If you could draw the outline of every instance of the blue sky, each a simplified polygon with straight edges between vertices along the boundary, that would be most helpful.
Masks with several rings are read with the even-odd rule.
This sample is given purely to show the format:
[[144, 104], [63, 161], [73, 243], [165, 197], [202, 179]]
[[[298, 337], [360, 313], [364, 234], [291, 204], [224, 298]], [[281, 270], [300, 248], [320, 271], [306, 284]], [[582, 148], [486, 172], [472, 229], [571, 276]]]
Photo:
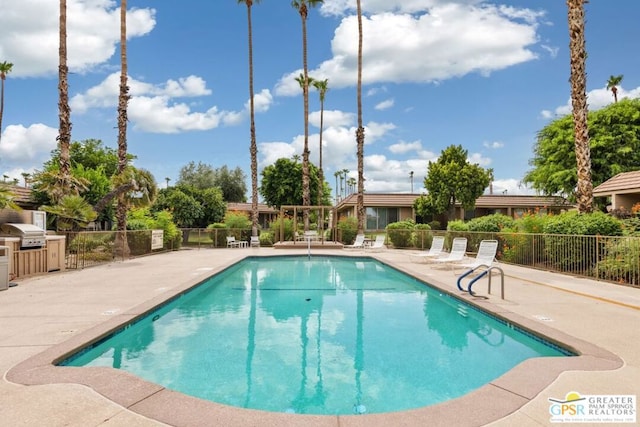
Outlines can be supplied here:
[[[570, 112], [567, 12], [565, 1], [502, 0], [362, 0], [364, 23], [363, 118], [366, 130], [365, 161], [365, 189], [369, 192], [410, 192], [410, 171], [414, 171], [413, 192], [421, 192], [428, 165], [449, 145], [460, 144], [468, 151], [470, 161], [494, 169], [496, 193], [521, 194], [532, 192], [519, 184], [529, 167], [536, 133], [555, 117]], [[250, 191], [247, 26], [246, 6], [231, 0], [190, 2], [170, 0], [130, 0], [128, 19], [128, 62], [132, 98], [129, 104], [128, 150], [137, 157], [134, 165], [151, 171], [161, 187], [177, 179], [180, 168], [192, 161], [233, 168], [239, 166], [246, 172]], [[23, 180], [21, 173], [40, 168], [56, 145], [57, 126], [58, 2], [47, 0], [0, 0], [0, 60], [15, 64], [5, 83], [5, 105], [0, 146], [0, 169], [3, 174]], [[259, 169], [273, 163], [276, 159], [302, 153], [304, 127], [302, 94], [294, 79], [302, 70], [301, 19], [288, 0], [263, 0], [252, 8], [254, 47], [254, 81]], [[119, 69], [119, 2], [107, 0], [68, 0], [68, 61], [72, 72], [69, 79], [74, 141], [94, 138], [113, 148], [117, 146], [116, 110]], [[309, 75], [330, 81], [325, 103], [323, 163], [328, 183], [335, 187], [334, 172], [345, 169], [355, 178], [357, 170], [355, 137], [357, 32], [354, 0], [325, 0], [323, 7], [311, 9], [307, 23]], [[635, 44], [640, 39], [639, 0], [592, 1], [586, 5], [589, 108], [598, 109], [614, 100], [605, 87], [609, 75], [624, 74], [618, 97], [640, 97], [640, 61]], [[310, 160], [318, 163], [319, 101], [317, 91], [310, 91]]]

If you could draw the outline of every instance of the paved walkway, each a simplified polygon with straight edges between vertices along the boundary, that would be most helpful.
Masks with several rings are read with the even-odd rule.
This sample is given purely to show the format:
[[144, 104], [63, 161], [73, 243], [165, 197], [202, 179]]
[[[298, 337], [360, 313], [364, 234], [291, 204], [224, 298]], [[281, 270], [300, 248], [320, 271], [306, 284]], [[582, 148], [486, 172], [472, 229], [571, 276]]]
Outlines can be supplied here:
[[[0, 292], [0, 372], [4, 373], [0, 386], [0, 426], [149, 426], [166, 425], [155, 420], [162, 419], [173, 425], [316, 425], [337, 426], [406, 425], [447, 425], [540, 426], [549, 425], [549, 398], [563, 399], [571, 390], [582, 394], [638, 395], [640, 391], [640, 290], [616, 285], [505, 265], [506, 300], [499, 299], [500, 280], [494, 276], [492, 294], [488, 300], [465, 297], [502, 314], [509, 313], [533, 328], [548, 332], [588, 349], [585, 368], [537, 375], [535, 365], [526, 365], [515, 374], [494, 382], [492, 390], [522, 387], [532, 394], [505, 399], [501, 393], [483, 409], [467, 415], [469, 398], [462, 398], [428, 411], [410, 411], [391, 420], [385, 415], [330, 417], [296, 416], [235, 409], [199, 412], [199, 407], [182, 406], [179, 394], [164, 390], [142, 390], [150, 386], [124, 373], [107, 381], [103, 372], [94, 372], [91, 380], [64, 377], [64, 368], [50, 368], [51, 357], [74, 349], [88, 334], [106, 330], [123, 319], [130, 318], [247, 255], [282, 255], [300, 251], [262, 249], [219, 249], [185, 250], [75, 271], [60, 272], [18, 281], [19, 286]], [[389, 250], [371, 255], [409, 273], [458, 294], [454, 273], [411, 263], [407, 251]], [[480, 281], [476, 287], [479, 294], [486, 294], [486, 281]], [[536, 378], [546, 376], [552, 379], [541, 389]], [[100, 393], [84, 384], [100, 384]], [[154, 395], [158, 398], [143, 400], [139, 396]], [[348, 252], [333, 250], [326, 253], [341, 254]], [[188, 415], [178, 416], [181, 410]]]

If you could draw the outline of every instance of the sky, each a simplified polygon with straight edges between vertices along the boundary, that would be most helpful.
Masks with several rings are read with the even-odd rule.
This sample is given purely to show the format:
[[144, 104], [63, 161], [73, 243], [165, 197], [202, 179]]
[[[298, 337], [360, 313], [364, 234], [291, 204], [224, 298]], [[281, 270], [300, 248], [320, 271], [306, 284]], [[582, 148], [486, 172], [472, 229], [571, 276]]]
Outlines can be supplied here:
[[[570, 113], [570, 101], [567, 11], [565, 0], [363, 0], [363, 121], [365, 126], [364, 171], [366, 192], [421, 193], [428, 166], [449, 145], [461, 145], [468, 153], [469, 161], [494, 170], [493, 194], [534, 194], [520, 182], [530, 167], [537, 132], [555, 118]], [[129, 0], [127, 53], [130, 94], [127, 142], [136, 167], [150, 170], [161, 189], [177, 181], [180, 169], [190, 162], [244, 169], [250, 201], [250, 159], [247, 7], [234, 1]], [[55, 148], [58, 131], [58, 2], [50, 0], [0, 0], [0, 60], [15, 64], [5, 80], [5, 100], [0, 143], [0, 171], [11, 180], [40, 169]], [[302, 72], [302, 19], [289, 0], [263, 0], [252, 7], [255, 118], [260, 171], [280, 158], [301, 155], [304, 139], [303, 94], [294, 78]], [[67, 0], [69, 85], [73, 142], [98, 138], [105, 146], [117, 148], [117, 101], [120, 66], [119, 2], [108, 0]], [[310, 9], [307, 23], [309, 76], [329, 81], [324, 105], [323, 168], [327, 182], [334, 188], [336, 171], [348, 170], [349, 177], [357, 177], [356, 141], [357, 113], [356, 95], [358, 35], [354, 0], [325, 0], [321, 6]], [[640, 97], [640, 57], [635, 49], [640, 36], [640, 0], [592, 0], [586, 4], [587, 84], [589, 108], [594, 111], [614, 101], [605, 85], [610, 75], [624, 75], [618, 97]], [[312, 88], [309, 98], [309, 145], [311, 162], [318, 164], [320, 109], [319, 94]]]

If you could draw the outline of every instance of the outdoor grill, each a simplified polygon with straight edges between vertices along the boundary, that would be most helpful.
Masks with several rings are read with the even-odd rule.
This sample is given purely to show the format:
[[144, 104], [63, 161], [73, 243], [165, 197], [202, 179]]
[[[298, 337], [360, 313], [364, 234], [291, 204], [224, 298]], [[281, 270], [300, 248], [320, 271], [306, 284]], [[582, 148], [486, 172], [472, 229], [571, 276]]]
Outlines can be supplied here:
[[0, 226], [0, 230], [4, 236], [16, 237], [20, 238], [20, 248], [40, 248], [46, 246], [46, 231], [32, 224], [20, 223], [5, 223]]

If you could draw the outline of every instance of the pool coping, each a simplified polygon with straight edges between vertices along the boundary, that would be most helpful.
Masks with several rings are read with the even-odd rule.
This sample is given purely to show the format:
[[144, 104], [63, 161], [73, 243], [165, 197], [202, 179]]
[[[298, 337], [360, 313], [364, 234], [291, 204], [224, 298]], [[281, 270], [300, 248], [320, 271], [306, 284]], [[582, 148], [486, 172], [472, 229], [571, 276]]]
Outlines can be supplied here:
[[[139, 378], [127, 372], [111, 368], [67, 367], [55, 365], [89, 343], [95, 342], [119, 329], [126, 324], [200, 284], [203, 279], [194, 279], [115, 316], [108, 320], [42, 352], [18, 364], [7, 372], [6, 377], [10, 381], [26, 385], [37, 385], [57, 383], [83, 384], [124, 408], [154, 420], [175, 426], [194, 426], [220, 424], [227, 426], [262, 425], [358, 426], [391, 425], [417, 425], [429, 419], [429, 425], [451, 425], [451, 415], [455, 413], [456, 425], [483, 425], [500, 419], [518, 410], [538, 395], [565, 371], [601, 371], [619, 369], [624, 362], [616, 355], [595, 345], [514, 313], [485, 299], [451, 291], [451, 286], [430, 277], [428, 283], [435, 288], [517, 326], [573, 351], [579, 356], [569, 357], [547, 357], [528, 359], [489, 383], [461, 397], [430, 406], [398, 412], [358, 415], [305, 415], [278, 413], [232, 407], [185, 395]], [[340, 254], [340, 256], [371, 257], [425, 283], [424, 277], [420, 277], [392, 261], [380, 259], [373, 254]], [[209, 273], [218, 274], [238, 261], [214, 268]], [[280, 256], [284, 254], [248, 254], [241, 258]]]

